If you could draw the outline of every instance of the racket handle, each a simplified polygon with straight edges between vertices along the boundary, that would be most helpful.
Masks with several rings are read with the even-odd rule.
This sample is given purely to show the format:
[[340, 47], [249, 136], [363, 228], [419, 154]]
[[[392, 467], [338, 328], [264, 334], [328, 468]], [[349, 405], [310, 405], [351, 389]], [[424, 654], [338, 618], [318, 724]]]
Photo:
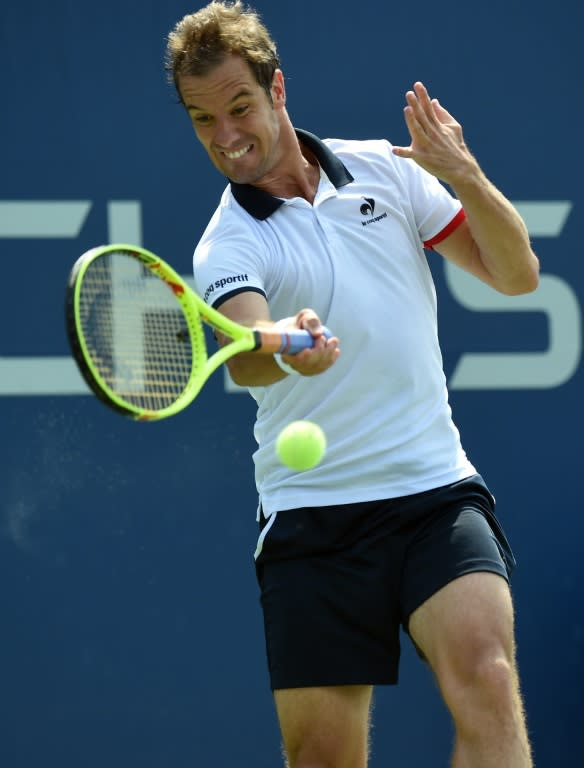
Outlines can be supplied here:
[[[296, 354], [307, 348], [313, 348], [316, 339], [306, 330], [300, 330], [281, 333], [282, 341], [282, 347], [278, 350], [279, 354], [287, 354], [291, 355]], [[331, 338], [333, 334], [327, 327], [323, 326], [323, 335], [327, 338]]]
[[[315, 339], [307, 330], [297, 330], [285, 332], [280, 331], [268, 330], [266, 331], [257, 329], [253, 331], [255, 339], [255, 349], [265, 353], [291, 355], [299, 353], [303, 350], [314, 346]], [[331, 338], [333, 335], [329, 329], [323, 326], [323, 335], [327, 338]]]

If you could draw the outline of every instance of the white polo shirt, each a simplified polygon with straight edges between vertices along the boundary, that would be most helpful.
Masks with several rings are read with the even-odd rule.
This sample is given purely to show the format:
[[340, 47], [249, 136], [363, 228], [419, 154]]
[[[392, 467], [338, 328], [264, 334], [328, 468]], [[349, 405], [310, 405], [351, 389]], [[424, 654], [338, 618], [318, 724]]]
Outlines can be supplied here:
[[[423, 248], [444, 238], [465, 217], [460, 205], [438, 180], [411, 161], [395, 157], [388, 141], [324, 140], [299, 130], [299, 138], [313, 151], [322, 169], [313, 205], [302, 198], [279, 199], [248, 185], [230, 184], [194, 253], [194, 274], [198, 292], [214, 307], [241, 291], [258, 291], [267, 298], [273, 320], [293, 315], [302, 308], [311, 307], [340, 340], [341, 357], [326, 373], [312, 377], [290, 376], [270, 386], [249, 388], [258, 405], [254, 434], [259, 447], [254, 454], [256, 483], [264, 514], [305, 506], [320, 506], [396, 497], [426, 490], [465, 478], [476, 471], [465, 455], [450, 410], [437, 333], [436, 293]], [[308, 418], [323, 427], [328, 443], [324, 460], [312, 470], [296, 473], [282, 465], [274, 452], [277, 435], [287, 422]]]

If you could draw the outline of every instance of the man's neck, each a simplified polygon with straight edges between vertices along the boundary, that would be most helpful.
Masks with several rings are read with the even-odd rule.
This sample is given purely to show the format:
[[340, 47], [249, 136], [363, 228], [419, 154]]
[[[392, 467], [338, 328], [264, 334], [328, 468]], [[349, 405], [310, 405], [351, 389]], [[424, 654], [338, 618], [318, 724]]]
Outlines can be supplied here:
[[320, 166], [313, 152], [305, 145], [300, 142], [290, 121], [286, 120], [280, 139], [280, 147], [282, 154], [282, 160], [273, 171], [253, 185], [275, 197], [286, 199], [297, 197], [302, 197], [312, 204], [314, 200], [320, 179]]

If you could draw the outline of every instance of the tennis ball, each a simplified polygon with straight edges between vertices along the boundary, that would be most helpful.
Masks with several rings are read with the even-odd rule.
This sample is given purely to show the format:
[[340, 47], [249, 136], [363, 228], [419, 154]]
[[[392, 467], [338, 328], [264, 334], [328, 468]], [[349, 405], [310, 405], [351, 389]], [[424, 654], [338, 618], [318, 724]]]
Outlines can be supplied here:
[[321, 428], [315, 423], [305, 420], [290, 422], [279, 434], [276, 443], [276, 453], [283, 464], [296, 471], [303, 471], [314, 467], [322, 460], [326, 447], [326, 437]]

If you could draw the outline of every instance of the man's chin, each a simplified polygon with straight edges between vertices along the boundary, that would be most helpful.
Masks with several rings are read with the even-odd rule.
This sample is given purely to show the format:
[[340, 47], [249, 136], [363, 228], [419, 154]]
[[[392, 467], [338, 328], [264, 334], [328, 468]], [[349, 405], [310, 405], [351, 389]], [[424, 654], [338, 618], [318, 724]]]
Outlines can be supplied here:
[[230, 172], [226, 173], [225, 174], [230, 181], [239, 184], [253, 184], [257, 182], [261, 177], [256, 173], [241, 171], [241, 172], [234, 171], [231, 168]]

